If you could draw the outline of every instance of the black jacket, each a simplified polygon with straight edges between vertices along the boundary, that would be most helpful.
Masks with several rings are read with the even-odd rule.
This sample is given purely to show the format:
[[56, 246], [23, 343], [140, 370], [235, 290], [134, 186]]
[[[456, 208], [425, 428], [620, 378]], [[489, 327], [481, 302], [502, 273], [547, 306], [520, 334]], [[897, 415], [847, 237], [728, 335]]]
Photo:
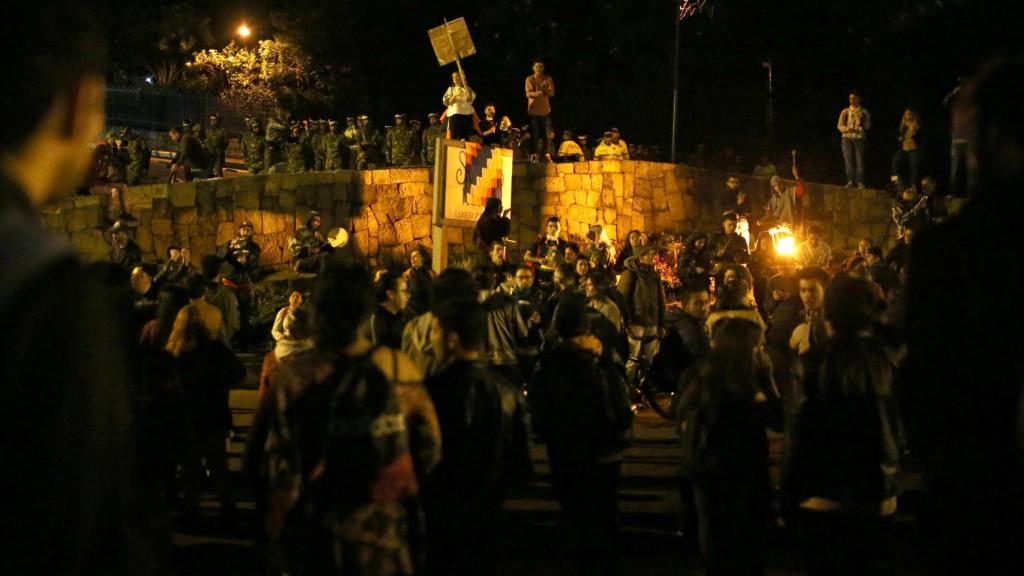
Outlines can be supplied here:
[[821, 497], [840, 502], [846, 507], [877, 508], [878, 503], [900, 493], [900, 456], [903, 444], [902, 427], [894, 396], [895, 367], [882, 342], [872, 337], [831, 339], [824, 348], [812, 350], [801, 357], [796, 369], [798, 410], [794, 425], [786, 478], [787, 500], [792, 504], [810, 497]]
[[750, 260], [749, 250], [745, 239], [741, 236], [737, 234], [732, 234], [728, 235], [723, 232], [720, 232], [710, 239], [709, 244], [711, 252], [711, 260], [716, 263], [748, 263]]
[[585, 348], [574, 342], [564, 342], [543, 356], [530, 384], [530, 399], [534, 430], [547, 444], [549, 451], [555, 451], [563, 458], [592, 463], [605, 459], [620, 457], [631, 431], [632, 421], [628, 390], [622, 368], [601, 357], [601, 345], [593, 338], [593, 344]]
[[424, 382], [436, 410], [442, 437], [443, 457], [440, 463], [423, 481], [421, 493], [427, 522], [427, 533], [452, 531], [443, 539], [449, 540], [466, 531], [494, 528], [504, 497], [504, 488], [508, 482], [527, 478], [532, 469], [527, 421], [521, 395], [514, 386], [481, 361], [456, 361], [445, 366]]
[[246, 369], [230, 349], [218, 340], [204, 340], [192, 350], [184, 353], [175, 362], [178, 381], [184, 401], [186, 415], [193, 434], [200, 435], [210, 431], [229, 430], [232, 424], [232, 418], [229, 403], [230, 388], [238, 383], [245, 377]]

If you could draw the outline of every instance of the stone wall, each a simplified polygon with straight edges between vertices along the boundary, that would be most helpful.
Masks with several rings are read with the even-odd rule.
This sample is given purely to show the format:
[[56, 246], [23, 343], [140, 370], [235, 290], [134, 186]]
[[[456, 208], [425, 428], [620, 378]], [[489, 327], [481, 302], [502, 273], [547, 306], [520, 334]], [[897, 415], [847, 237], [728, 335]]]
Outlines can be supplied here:
[[[196, 261], [233, 238], [241, 221], [252, 220], [266, 265], [287, 263], [286, 242], [297, 226], [302, 226], [314, 208], [323, 215], [325, 229], [338, 225], [351, 226], [356, 247], [376, 263], [403, 260], [415, 246], [431, 247], [433, 176], [431, 168], [399, 169], [264, 175], [128, 188], [123, 195], [123, 209], [140, 220], [136, 236], [146, 260], [161, 259], [171, 243], [190, 248]], [[696, 228], [714, 232], [719, 226], [719, 216], [726, 202], [725, 181], [729, 175], [677, 165], [632, 161], [566, 163], [562, 164], [515, 164], [513, 179], [513, 239], [523, 251], [532, 243], [549, 215], [560, 216], [565, 232], [583, 237], [591, 224], [602, 224], [611, 238], [624, 241], [630, 230], [684, 234]], [[859, 237], [869, 236], [879, 243], [888, 233], [890, 199], [878, 190], [859, 190], [809, 183], [805, 206], [809, 220], [824, 227], [826, 240], [839, 249], [854, 247]], [[50, 229], [67, 235], [73, 246], [89, 260], [104, 259], [109, 249], [103, 229], [122, 211], [121, 202], [104, 196], [67, 197], [43, 210], [43, 220]], [[447, 232], [452, 254], [457, 256], [472, 251], [471, 229], [454, 227]], [[768, 181], [740, 176], [757, 213], [768, 192]]]

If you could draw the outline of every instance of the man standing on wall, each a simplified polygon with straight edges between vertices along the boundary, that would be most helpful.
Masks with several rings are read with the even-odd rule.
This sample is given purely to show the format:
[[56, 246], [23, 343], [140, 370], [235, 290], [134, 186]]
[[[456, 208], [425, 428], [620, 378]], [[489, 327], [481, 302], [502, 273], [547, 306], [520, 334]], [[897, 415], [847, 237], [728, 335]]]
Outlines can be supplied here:
[[866, 140], [866, 131], [871, 128], [871, 117], [869, 112], [861, 106], [860, 94], [854, 91], [849, 94], [849, 106], [842, 111], [839, 118], [837, 127], [842, 136], [842, 148], [847, 179], [846, 187], [851, 187], [855, 185], [860, 189], [864, 189], [864, 159]]
[[542, 157], [547, 160], [551, 161], [551, 142], [550, 135], [552, 128], [550, 116], [551, 112], [550, 98], [554, 96], [555, 90], [553, 79], [548, 75], [544, 74], [544, 62], [538, 59], [533, 62], [533, 74], [527, 77], [525, 83], [525, 91], [528, 103], [528, 114], [530, 118], [531, 133], [534, 139], [534, 152], [531, 157], [531, 161], [537, 161]]

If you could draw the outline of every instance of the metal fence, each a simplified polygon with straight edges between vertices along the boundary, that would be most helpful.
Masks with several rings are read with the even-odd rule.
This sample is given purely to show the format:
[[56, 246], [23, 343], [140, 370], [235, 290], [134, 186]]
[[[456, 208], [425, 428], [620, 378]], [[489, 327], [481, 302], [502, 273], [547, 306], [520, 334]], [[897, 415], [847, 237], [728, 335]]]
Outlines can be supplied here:
[[[114, 126], [130, 126], [134, 128], [162, 131], [181, 124], [185, 119], [205, 123], [210, 115], [214, 113], [220, 114], [222, 118], [222, 126], [228, 131], [241, 133], [247, 131], [244, 121], [245, 113], [215, 97], [207, 95], [179, 92], [150, 90], [130, 87], [108, 87], [106, 91], [106, 110], [107, 124]], [[268, 109], [256, 111], [259, 117], [266, 117], [272, 110]]]

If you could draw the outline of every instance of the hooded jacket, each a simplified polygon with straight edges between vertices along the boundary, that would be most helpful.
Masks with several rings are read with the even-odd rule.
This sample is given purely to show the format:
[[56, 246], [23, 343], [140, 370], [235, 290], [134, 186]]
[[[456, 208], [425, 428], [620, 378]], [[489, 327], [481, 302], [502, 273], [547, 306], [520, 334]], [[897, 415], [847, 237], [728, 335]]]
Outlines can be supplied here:
[[665, 322], [665, 301], [664, 290], [660, 276], [653, 268], [644, 268], [634, 256], [625, 261], [625, 269], [620, 278], [617, 288], [626, 300], [626, 307], [622, 311], [628, 325], [651, 326], [663, 327]]

